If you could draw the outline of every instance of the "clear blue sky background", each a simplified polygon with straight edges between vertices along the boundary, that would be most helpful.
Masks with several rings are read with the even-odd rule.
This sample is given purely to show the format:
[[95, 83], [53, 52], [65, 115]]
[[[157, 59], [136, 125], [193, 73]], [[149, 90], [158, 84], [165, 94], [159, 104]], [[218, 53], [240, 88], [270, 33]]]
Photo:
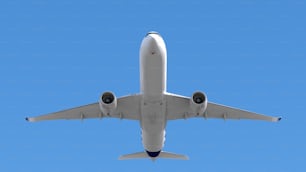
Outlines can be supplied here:
[[[87, 1], [63, 0], [59, 1], [37, 0], [28, 1], [16, 0], [1, 0], [0, 5], [0, 94], [1, 106], [0, 133], [0, 172], [23, 171], [27, 172], [82, 171], [98, 172], [105, 171], [277, 171], [306, 171], [306, 108], [305, 104], [306, 70], [306, 2], [302, 0], [250, 0], [216, 1], [206, 2], [201, 0], [177, 1], [146, 1], [107, 1], [91, 0]], [[189, 96], [196, 90], [203, 90], [211, 101], [270, 115], [284, 117], [280, 123], [272, 123], [261, 121], [230, 121], [195, 119], [168, 122], [165, 150], [189, 155], [190, 161], [180, 161], [159, 159], [154, 163], [148, 160], [117, 161], [119, 155], [143, 150], [138, 122], [112, 119], [77, 121], [50, 121], [38, 123], [27, 123], [23, 117], [52, 112], [98, 101], [101, 93], [107, 90], [113, 91], [118, 96], [139, 92], [139, 49], [142, 38], [151, 30], [159, 31], [166, 41], [168, 52], [168, 91]]]

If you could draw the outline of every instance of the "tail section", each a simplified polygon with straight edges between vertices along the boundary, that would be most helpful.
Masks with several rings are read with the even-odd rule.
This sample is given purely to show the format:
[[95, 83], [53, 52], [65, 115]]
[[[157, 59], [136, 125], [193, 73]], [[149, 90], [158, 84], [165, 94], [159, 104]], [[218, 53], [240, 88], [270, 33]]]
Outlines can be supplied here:
[[119, 159], [120, 160], [127, 160], [134, 159], [151, 158], [153, 160], [157, 159], [158, 158], [175, 159], [182, 160], [186, 160], [190, 159], [188, 157], [184, 155], [176, 154], [168, 152], [162, 152], [164, 151], [160, 152], [158, 156], [155, 157], [149, 156], [150, 155], [146, 152], [140, 152], [124, 155], [120, 156]]

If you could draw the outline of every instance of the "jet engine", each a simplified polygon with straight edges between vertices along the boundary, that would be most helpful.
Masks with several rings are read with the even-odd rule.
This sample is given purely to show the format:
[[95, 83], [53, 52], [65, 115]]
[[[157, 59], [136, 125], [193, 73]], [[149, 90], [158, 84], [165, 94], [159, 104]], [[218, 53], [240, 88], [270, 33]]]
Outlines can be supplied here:
[[111, 92], [104, 92], [101, 96], [99, 102], [100, 108], [103, 114], [106, 115], [110, 115], [115, 109], [116, 111], [117, 105], [117, 99], [115, 95]]
[[197, 115], [203, 115], [206, 110], [207, 104], [207, 99], [205, 94], [201, 92], [198, 91], [198, 92], [193, 93], [192, 98], [191, 96], [190, 102], [191, 110]]

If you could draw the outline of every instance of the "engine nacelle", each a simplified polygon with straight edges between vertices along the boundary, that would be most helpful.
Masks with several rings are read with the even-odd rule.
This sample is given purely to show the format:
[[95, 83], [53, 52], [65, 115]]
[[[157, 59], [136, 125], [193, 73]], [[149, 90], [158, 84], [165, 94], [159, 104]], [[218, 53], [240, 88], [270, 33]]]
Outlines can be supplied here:
[[207, 98], [205, 94], [201, 92], [198, 91], [198, 92], [193, 93], [192, 98], [191, 96], [190, 102], [191, 110], [197, 115], [203, 115], [206, 110], [207, 106]]
[[106, 115], [110, 115], [115, 109], [116, 111], [117, 105], [117, 99], [115, 95], [111, 92], [104, 92], [101, 96], [99, 100], [99, 102], [100, 108], [103, 114]]

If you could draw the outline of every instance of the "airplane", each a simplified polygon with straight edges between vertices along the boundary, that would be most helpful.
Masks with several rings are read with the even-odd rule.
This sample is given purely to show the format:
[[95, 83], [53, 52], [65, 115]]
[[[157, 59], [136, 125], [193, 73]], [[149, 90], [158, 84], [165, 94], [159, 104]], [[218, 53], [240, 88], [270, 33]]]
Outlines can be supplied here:
[[98, 102], [70, 109], [52, 113], [35, 117], [27, 117], [26, 120], [32, 122], [47, 120], [74, 119], [103, 118], [115, 118], [133, 120], [137, 120], [140, 122], [142, 143], [145, 151], [120, 156], [119, 160], [135, 159], [140, 158], [148, 158], [154, 160], [158, 158], [165, 158], [185, 160], [189, 159], [187, 156], [163, 151], [165, 139], [165, 132], [167, 121], [172, 120], [193, 118], [197, 117], [202, 118], [236, 119], [261, 120], [276, 122], [281, 120], [281, 117], [277, 117], [267, 116], [251, 112], [214, 103], [208, 101], [206, 94], [200, 91], [196, 91], [189, 97], [166, 92], [167, 74], [167, 52], [165, 43], [161, 35], [157, 32], [151, 31], [146, 34], [142, 41], [140, 48], [140, 82], [141, 86], [140, 93], [117, 98], [113, 92], [107, 91], [102, 94]]

